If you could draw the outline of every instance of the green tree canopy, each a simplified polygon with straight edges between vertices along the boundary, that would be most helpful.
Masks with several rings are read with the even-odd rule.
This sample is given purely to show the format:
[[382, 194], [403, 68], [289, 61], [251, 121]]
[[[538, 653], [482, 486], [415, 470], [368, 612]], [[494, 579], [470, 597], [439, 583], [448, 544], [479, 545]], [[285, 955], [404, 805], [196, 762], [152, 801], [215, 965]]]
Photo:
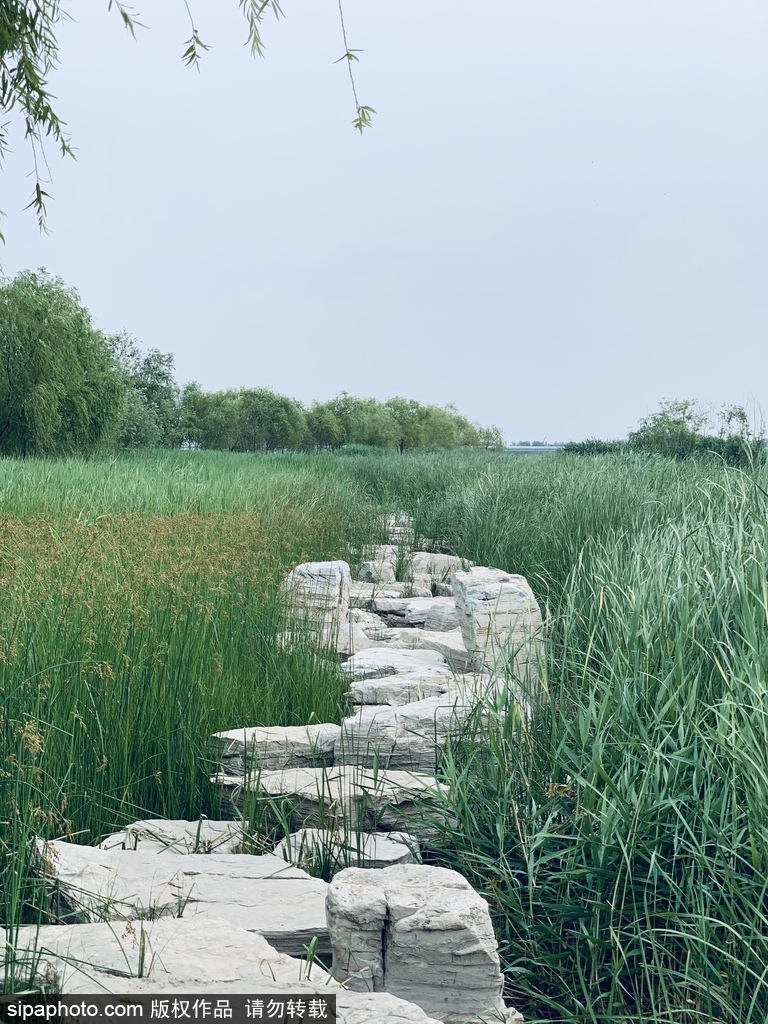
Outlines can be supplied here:
[[118, 436], [118, 447], [125, 449], [175, 447], [179, 445], [178, 428], [180, 390], [174, 376], [174, 356], [170, 353], [163, 353], [154, 347], [144, 354], [135, 340], [126, 331], [106, 338], [112, 353], [121, 369], [126, 387], [126, 402]]
[[125, 389], [123, 378], [102, 334], [94, 329], [89, 313], [75, 291], [43, 271], [25, 271], [0, 285], [0, 454], [45, 455], [92, 452], [111, 444], [124, 407]]

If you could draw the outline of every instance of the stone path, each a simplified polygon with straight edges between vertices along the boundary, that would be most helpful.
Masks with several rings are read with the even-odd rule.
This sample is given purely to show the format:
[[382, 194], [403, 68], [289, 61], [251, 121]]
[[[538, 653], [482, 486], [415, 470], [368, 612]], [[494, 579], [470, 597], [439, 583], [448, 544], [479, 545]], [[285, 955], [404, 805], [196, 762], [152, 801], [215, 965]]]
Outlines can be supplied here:
[[[344, 662], [355, 712], [341, 722], [282, 728], [236, 727], [214, 737], [221, 768], [211, 782], [220, 789], [223, 807], [239, 807], [247, 791], [290, 808], [299, 829], [268, 855], [242, 855], [249, 842], [235, 822], [136, 822], [95, 849], [59, 842], [38, 844], [39, 870], [56, 881], [54, 914], [72, 923], [42, 928], [43, 969], [58, 975], [66, 991], [85, 991], [96, 982], [115, 991], [158, 991], [205, 986], [220, 992], [265, 988], [265, 964], [277, 990], [317, 990], [317, 986], [339, 984], [339, 1020], [346, 1024], [523, 1020], [502, 1002], [502, 977], [487, 905], [458, 873], [419, 864], [419, 842], [428, 842], [438, 815], [450, 819], [446, 788], [434, 776], [446, 738], [473, 715], [479, 696], [507, 684], [509, 670], [528, 687], [536, 684], [541, 648], [541, 614], [525, 578], [428, 551], [405, 554], [414, 527], [403, 514], [390, 521], [390, 543], [367, 550], [355, 582], [346, 562], [308, 563], [293, 570], [283, 588], [295, 621], [324, 647], [335, 646]], [[303, 869], [320, 855], [340, 869], [329, 886]], [[313, 965], [309, 981], [302, 957], [313, 940], [316, 955], [332, 975]], [[32, 933], [22, 928], [19, 949], [32, 944]]]

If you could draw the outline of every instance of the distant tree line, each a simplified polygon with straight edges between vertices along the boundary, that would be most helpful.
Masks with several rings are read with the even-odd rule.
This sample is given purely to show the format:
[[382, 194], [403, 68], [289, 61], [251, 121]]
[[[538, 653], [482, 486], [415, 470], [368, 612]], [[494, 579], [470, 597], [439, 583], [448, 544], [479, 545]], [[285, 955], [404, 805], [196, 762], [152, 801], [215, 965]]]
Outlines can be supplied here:
[[579, 442], [570, 442], [564, 446], [564, 453], [583, 455], [599, 455], [632, 452], [663, 456], [679, 460], [695, 458], [716, 458], [729, 465], [744, 467], [764, 462], [766, 457], [766, 446], [763, 426], [752, 426], [745, 407], [737, 405], [724, 405], [716, 415], [695, 399], [664, 399], [657, 411], [641, 420], [636, 430], [630, 432], [626, 440], [603, 440], [592, 438]]
[[175, 380], [173, 355], [152, 349], [145, 353], [129, 334], [106, 335], [97, 329], [75, 290], [43, 271], [24, 271], [11, 280], [0, 281], [0, 455], [52, 455], [180, 447], [248, 452], [286, 450], [334, 450], [354, 444], [402, 450], [430, 446], [449, 448], [470, 446], [502, 450], [504, 441], [497, 427], [482, 427], [462, 417], [453, 406], [437, 407], [398, 397], [383, 402], [342, 393], [332, 400], [307, 406], [267, 388], [243, 388], [207, 393], [195, 382], [181, 388]]

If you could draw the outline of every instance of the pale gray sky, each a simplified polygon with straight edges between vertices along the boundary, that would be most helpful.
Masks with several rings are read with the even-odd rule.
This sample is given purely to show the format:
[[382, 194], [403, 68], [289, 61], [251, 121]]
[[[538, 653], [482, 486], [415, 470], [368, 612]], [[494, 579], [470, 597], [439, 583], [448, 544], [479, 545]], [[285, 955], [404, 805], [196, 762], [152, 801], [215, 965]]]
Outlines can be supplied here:
[[344, 63], [336, 0], [284, 0], [285, 19], [265, 23], [266, 60], [250, 59], [236, 0], [189, 0], [200, 34], [212, 46], [199, 75], [179, 62], [190, 29], [183, 0], [145, 0], [136, 7], [149, 28], [132, 41], [104, 0], [71, 0], [74, 22], [60, 32], [62, 66], [50, 80], [78, 151], [76, 163], [47, 150], [53, 177], [48, 237], [39, 235], [31, 212], [20, 213], [31, 193], [30, 158], [18, 132], [3, 174], [4, 272], [43, 265], [77, 288], [103, 330], [127, 329], [144, 345], [174, 352], [179, 380], [197, 379], [205, 389], [265, 385], [309, 403], [344, 391], [383, 399], [398, 394], [435, 404], [455, 403], [468, 417], [500, 426], [508, 440], [623, 436], [665, 396], [750, 404], [768, 412], [767, 191], [768, 4], [757, 0], [499, 0], [418, 0], [405, 6], [379, 0], [344, 0], [349, 45], [364, 50], [355, 69], [360, 101], [376, 108], [375, 125], [360, 138], [351, 127], [354, 110]]

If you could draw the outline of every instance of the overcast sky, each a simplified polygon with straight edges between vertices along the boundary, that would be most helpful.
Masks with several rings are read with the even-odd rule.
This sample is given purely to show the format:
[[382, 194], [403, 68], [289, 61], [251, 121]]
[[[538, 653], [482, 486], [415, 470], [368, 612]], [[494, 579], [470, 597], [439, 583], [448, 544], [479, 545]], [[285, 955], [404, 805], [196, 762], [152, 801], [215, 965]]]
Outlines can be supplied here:
[[251, 59], [237, 0], [188, 0], [201, 36], [211, 47], [198, 74], [179, 61], [190, 31], [184, 0], [145, 0], [136, 7], [147, 26], [133, 42], [105, 0], [71, 0], [74, 22], [60, 29], [61, 65], [50, 82], [77, 149], [77, 162], [47, 151], [52, 174], [49, 236], [41, 236], [29, 210], [31, 159], [18, 131], [3, 173], [4, 273], [42, 266], [74, 286], [104, 331], [128, 330], [144, 346], [174, 352], [179, 381], [198, 380], [205, 389], [264, 385], [308, 403], [343, 391], [383, 399], [396, 394], [440, 405], [452, 402], [470, 418], [500, 426], [508, 440], [624, 436], [666, 396], [745, 404], [768, 413], [767, 194], [768, 5], [762, 0], [493, 0], [475, 4], [453, 0], [343, 0], [349, 46], [364, 50], [354, 67], [360, 102], [375, 107], [374, 125], [361, 137], [351, 128], [354, 107], [344, 61], [337, 0], [283, 0], [285, 19], [265, 22], [266, 60]]

